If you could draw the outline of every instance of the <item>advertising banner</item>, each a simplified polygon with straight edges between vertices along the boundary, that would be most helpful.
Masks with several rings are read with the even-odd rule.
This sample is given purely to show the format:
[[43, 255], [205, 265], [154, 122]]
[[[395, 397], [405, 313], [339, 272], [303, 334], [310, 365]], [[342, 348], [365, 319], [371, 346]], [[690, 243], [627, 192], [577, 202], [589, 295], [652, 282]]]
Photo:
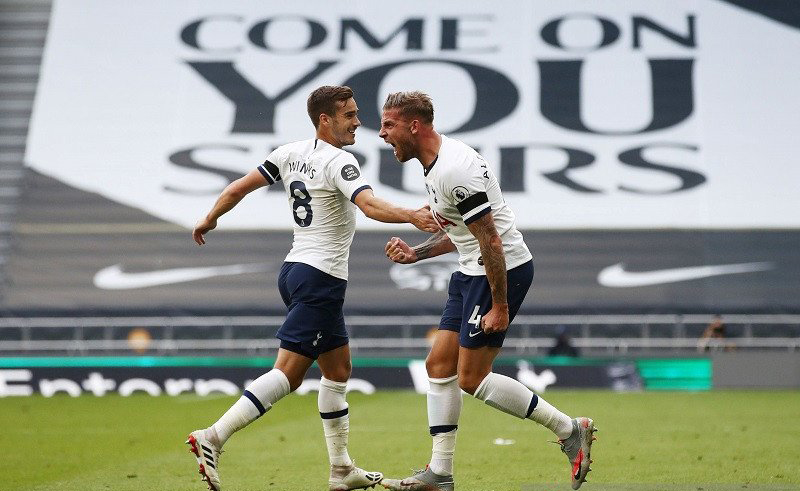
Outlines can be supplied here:
[[[333, 4], [319, 0], [302, 2], [214, 1], [177, 2], [102, 0], [55, 1], [27, 147], [26, 163], [40, 173], [175, 224], [190, 227], [226, 184], [259, 165], [275, 146], [314, 136], [304, 105], [308, 94], [319, 85], [344, 84], [354, 88], [362, 125], [351, 148], [378, 196], [408, 206], [419, 206], [425, 201], [421, 166], [415, 161], [397, 164], [390, 147], [377, 137], [382, 103], [389, 92], [423, 89], [434, 98], [436, 129], [476, 147], [493, 167], [521, 228], [799, 228], [797, 144], [800, 108], [800, 30], [721, 1], [578, 1], [404, 2], [393, 5], [389, 16], [384, 4], [364, 0]], [[222, 228], [287, 229], [293, 224], [281, 185], [246, 200], [219, 224]], [[379, 229], [390, 227], [358, 216], [360, 228]]]
[[[143, 394], [150, 396], [192, 394], [203, 396], [212, 394], [239, 395], [247, 384], [269, 370], [274, 360], [266, 358], [141, 357], [137, 358], [114, 357], [43, 358], [0, 358], [0, 397], [29, 396], [37, 393], [47, 397], [62, 394], [73, 396], [118, 394], [124, 396]], [[711, 362], [707, 359], [674, 359], [624, 360], [554, 357], [537, 359], [517, 358], [500, 358], [495, 365], [494, 372], [515, 378], [535, 392], [543, 393], [552, 388], [592, 388], [622, 391], [649, 389], [658, 390], [705, 390], [711, 387]], [[423, 359], [380, 358], [360, 359], [355, 357], [348, 390], [372, 395], [376, 390], [399, 389], [412, 389], [421, 394], [427, 393], [429, 383]], [[314, 365], [296, 392], [301, 395], [319, 390], [320, 371]]]

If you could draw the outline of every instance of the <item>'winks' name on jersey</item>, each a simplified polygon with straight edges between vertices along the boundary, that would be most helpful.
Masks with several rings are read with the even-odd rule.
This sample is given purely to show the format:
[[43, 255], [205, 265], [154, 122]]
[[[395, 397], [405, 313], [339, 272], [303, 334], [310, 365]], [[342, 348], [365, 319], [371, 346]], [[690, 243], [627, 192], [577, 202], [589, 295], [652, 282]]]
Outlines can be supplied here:
[[287, 164], [288, 168], [290, 172], [297, 172], [307, 174], [310, 179], [313, 179], [316, 169], [312, 166], [302, 161], [292, 161]]

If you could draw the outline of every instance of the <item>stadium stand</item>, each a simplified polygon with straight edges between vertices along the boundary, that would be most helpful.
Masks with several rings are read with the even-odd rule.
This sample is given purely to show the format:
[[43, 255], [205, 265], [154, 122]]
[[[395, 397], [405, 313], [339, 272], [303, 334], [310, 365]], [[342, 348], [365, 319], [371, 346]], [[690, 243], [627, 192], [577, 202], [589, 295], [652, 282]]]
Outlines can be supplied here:
[[11, 245], [10, 234], [20, 195], [23, 191], [24, 155], [26, 137], [33, 104], [50, 13], [50, 1], [13, 1], [3, 0], [0, 4], [0, 77], [0, 292], [5, 291], [8, 284], [4, 271], [9, 249]]

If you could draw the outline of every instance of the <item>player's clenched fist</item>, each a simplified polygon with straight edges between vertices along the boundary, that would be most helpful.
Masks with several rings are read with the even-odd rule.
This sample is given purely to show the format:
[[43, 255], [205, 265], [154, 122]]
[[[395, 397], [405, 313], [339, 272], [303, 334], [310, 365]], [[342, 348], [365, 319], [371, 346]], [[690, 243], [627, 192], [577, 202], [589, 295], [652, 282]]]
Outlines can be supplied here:
[[480, 324], [483, 330], [488, 334], [507, 330], [509, 323], [509, 319], [508, 304], [493, 304], [489, 312], [484, 315], [480, 320]]
[[397, 263], [404, 264], [408, 264], [416, 262], [418, 259], [414, 250], [406, 243], [403, 240], [396, 237], [392, 237], [385, 247], [386, 254], [389, 259]]

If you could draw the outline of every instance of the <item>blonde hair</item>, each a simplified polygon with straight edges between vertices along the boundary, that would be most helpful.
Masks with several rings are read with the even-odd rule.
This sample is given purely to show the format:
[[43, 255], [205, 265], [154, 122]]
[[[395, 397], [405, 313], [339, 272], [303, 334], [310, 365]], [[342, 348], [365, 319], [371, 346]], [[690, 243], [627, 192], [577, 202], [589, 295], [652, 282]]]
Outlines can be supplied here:
[[428, 95], [420, 91], [411, 91], [409, 92], [398, 92], [389, 94], [383, 107], [383, 110], [398, 109], [402, 117], [409, 119], [417, 119], [424, 123], [433, 124], [434, 112], [432, 100]]

